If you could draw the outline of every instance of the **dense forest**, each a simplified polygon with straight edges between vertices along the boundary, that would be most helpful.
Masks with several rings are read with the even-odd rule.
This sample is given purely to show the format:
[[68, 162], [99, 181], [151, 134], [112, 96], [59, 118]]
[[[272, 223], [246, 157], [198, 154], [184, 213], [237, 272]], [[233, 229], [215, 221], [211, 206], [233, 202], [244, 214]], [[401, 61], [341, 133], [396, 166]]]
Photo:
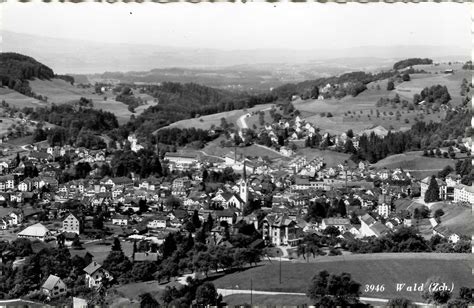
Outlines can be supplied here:
[[397, 62], [393, 65], [393, 69], [398, 70], [413, 66], [414, 65], [432, 64], [433, 62], [433, 60], [428, 58], [411, 58], [403, 60]]

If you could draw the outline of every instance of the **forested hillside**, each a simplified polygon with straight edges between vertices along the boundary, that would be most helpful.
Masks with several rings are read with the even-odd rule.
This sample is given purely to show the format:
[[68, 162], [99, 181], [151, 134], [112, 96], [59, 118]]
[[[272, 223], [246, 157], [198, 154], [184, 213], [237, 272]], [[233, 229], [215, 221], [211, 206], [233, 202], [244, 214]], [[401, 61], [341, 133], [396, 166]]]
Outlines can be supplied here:
[[1, 85], [7, 87], [27, 96], [35, 96], [30, 87], [28, 81], [34, 78], [45, 79], [50, 79], [56, 77], [67, 81], [73, 84], [74, 80], [71, 76], [61, 75], [55, 76], [55, 75], [52, 69], [30, 57], [16, 53], [0, 53], [0, 73]]
[[393, 67], [393, 69], [398, 70], [406, 68], [415, 65], [430, 64], [434, 63], [432, 59], [424, 58], [425, 59], [419, 58], [410, 58], [408, 59], [402, 60], [395, 63]]
[[191, 83], [185, 84], [166, 82], [161, 85], [149, 85], [144, 88], [144, 92], [158, 99], [159, 103], [149, 108], [133, 120], [127, 125], [129, 130], [132, 130], [143, 136], [148, 135], [158, 129], [177, 121], [203, 115], [252, 107], [255, 105], [275, 101], [277, 97], [269, 95], [253, 96], [245, 93], [233, 92], [212, 88]]

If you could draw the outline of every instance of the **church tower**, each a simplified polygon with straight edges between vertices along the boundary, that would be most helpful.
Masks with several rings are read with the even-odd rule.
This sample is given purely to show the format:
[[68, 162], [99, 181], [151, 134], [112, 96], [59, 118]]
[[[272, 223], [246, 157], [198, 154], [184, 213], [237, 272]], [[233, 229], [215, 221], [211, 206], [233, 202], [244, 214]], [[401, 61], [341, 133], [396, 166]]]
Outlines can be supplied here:
[[246, 173], [246, 163], [244, 159], [243, 173], [243, 177], [240, 183], [240, 197], [243, 201], [246, 204], [248, 201], [248, 187]]

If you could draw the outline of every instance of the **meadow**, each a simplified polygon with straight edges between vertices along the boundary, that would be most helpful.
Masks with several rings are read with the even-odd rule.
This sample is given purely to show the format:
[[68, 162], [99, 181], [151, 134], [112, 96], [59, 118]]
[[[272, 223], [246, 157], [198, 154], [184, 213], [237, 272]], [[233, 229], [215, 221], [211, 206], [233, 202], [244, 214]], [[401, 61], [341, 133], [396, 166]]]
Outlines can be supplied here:
[[[95, 261], [99, 263], [103, 263], [103, 262], [111, 251], [111, 241], [105, 241], [99, 240], [97, 241], [89, 242], [82, 245], [85, 250], [92, 254]], [[127, 257], [131, 257], [133, 250], [133, 243], [126, 241], [121, 241], [122, 250]], [[84, 250], [77, 250], [71, 249], [70, 251], [72, 256], [79, 253]]]
[[131, 114], [139, 115], [147, 108], [156, 104], [151, 96], [144, 94], [137, 94], [148, 103], [145, 104], [136, 108], [135, 113], [130, 112], [127, 105], [121, 102], [114, 100], [114, 94], [110, 92], [107, 92], [101, 95], [95, 94], [93, 88], [88, 88], [86, 89], [77, 87], [61, 79], [43, 80], [36, 79], [29, 82], [32, 89], [36, 94], [48, 97], [48, 103], [63, 104], [71, 103], [78, 100], [82, 97], [93, 100], [94, 109], [112, 112], [117, 118], [119, 124], [123, 124], [129, 121]]
[[444, 202], [439, 202], [430, 207], [433, 214], [437, 209], [442, 209], [445, 213], [440, 217], [441, 221], [440, 225], [447, 227], [451, 231], [459, 235], [473, 236], [474, 232], [474, 218], [471, 206], [465, 206], [452, 203]]
[[[218, 278], [214, 282], [217, 288], [228, 289], [235, 289], [236, 284], [241, 289], [250, 289], [250, 278], [252, 278], [253, 289], [263, 291], [305, 293], [312, 277], [323, 270], [336, 274], [344, 272], [350, 273], [353, 279], [361, 284], [362, 297], [393, 298], [403, 296], [415, 301], [422, 301], [421, 294], [417, 292], [396, 291], [396, 283], [404, 283], [408, 285], [416, 283], [425, 283], [427, 279], [433, 276], [439, 276], [441, 280], [449, 284], [454, 283], [454, 294], [456, 294], [461, 286], [474, 287], [474, 278], [471, 273], [471, 268], [474, 263], [474, 257], [469, 254], [455, 254], [393, 253], [391, 254], [380, 254], [354, 255], [338, 257], [322, 257], [311, 263], [304, 263], [282, 262], [282, 284], [279, 283], [279, 262], [273, 261], [273, 263], [255, 267]], [[385, 286], [383, 292], [364, 292], [365, 284], [377, 284]]]
[[46, 106], [47, 104], [31, 97], [26, 96], [20, 93], [5, 87], [0, 87], [0, 100], [4, 101], [13, 107], [14, 106], [21, 109], [27, 107], [32, 107], [34, 108], [39, 107]]
[[191, 128], [206, 129], [210, 129], [213, 125], [217, 127], [221, 125], [221, 119], [225, 118], [228, 124], [233, 123], [237, 129], [237, 120], [243, 115], [247, 113], [257, 112], [263, 109], [271, 108], [272, 104], [263, 104], [261, 105], [257, 105], [251, 108], [235, 110], [224, 112], [208, 115], [204, 115], [200, 117], [178, 121], [163, 128]]
[[454, 168], [455, 160], [447, 158], [430, 157], [426, 157], [422, 156], [422, 152], [418, 151], [411, 152], [407, 152], [402, 154], [398, 154], [392, 155], [381, 160], [374, 164], [373, 166], [377, 168], [383, 168], [392, 169], [401, 168], [409, 172], [413, 175], [419, 177], [424, 177], [429, 175], [436, 174], [443, 169], [447, 164]]

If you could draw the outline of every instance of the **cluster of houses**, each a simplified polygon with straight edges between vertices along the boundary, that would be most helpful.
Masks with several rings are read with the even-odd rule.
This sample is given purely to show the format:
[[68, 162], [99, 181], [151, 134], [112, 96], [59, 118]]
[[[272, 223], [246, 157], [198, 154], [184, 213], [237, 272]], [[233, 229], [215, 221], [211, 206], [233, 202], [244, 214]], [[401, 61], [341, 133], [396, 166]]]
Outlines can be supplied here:
[[[106, 224], [118, 236], [131, 240], [144, 240], [160, 245], [169, 232], [186, 231], [186, 225], [197, 211], [200, 221], [205, 221], [211, 217], [216, 223], [208, 240], [209, 245], [231, 245], [225, 238], [225, 232], [243, 223], [252, 224], [261, 235], [260, 241], [268, 245], [297, 246], [306, 234], [314, 233], [323, 235], [326, 229], [332, 227], [338, 230], [341, 237], [380, 237], [402, 226], [411, 226], [414, 222], [412, 213], [420, 204], [410, 197], [419, 190], [422, 200], [428, 188], [430, 177], [419, 181], [403, 170], [373, 169], [366, 163], [355, 164], [351, 162], [327, 168], [323, 159], [319, 157], [309, 159], [304, 156], [272, 161], [261, 158], [250, 159], [233, 152], [218, 160], [210, 160], [192, 152], [182, 153], [165, 153], [163, 164], [172, 171], [186, 171], [169, 178], [109, 177], [97, 178], [93, 170], [88, 178], [59, 183], [60, 166], [52, 160], [56, 155], [75, 154], [70, 156], [77, 161], [93, 158], [107, 164], [111, 158], [102, 152], [67, 148], [32, 149], [30, 155], [13, 168], [9, 161], [0, 162], [4, 174], [0, 178], [0, 201], [22, 203], [29, 195], [35, 195], [47, 211], [47, 217], [52, 223], [61, 221], [61, 227], [46, 226], [37, 219], [27, 219], [24, 206], [17, 206], [0, 218], [0, 229], [21, 228], [16, 236], [34, 240], [47, 241], [61, 234], [67, 235], [67, 239], [87, 236], [85, 231], [89, 222], [94, 219], [62, 208], [61, 204], [71, 200], [76, 200], [95, 210], [100, 208], [107, 218]], [[460, 184], [459, 176], [451, 174], [445, 180], [437, 179], [440, 200], [474, 203], [474, 188]], [[316, 202], [332, 203], [336, 199], [344, 204], [346, 215], [335, 212], [318, 222], [306, 219], [310, 208]], [[243, 175], [234, 182], [220, 183], [211, 189], [203, 189], [203, 172], [221, 171], [230, 168]], [[91, 259], [89, 264], [84, 270], [86, 274], [86, 285], [92, 288], [100, 287], [102, 281], [111, 279], [111, 275]], [[67, 292], [64, 283], [58, 276], [50, 275], [41, 289], [51, 299]], [[432, 221], [432, 232], [445, 237], [455, 243], [460, 238], [444, 226]], [[156, 260], [159, 253], [150, 252], [134, 252], [133, 259], [137, 261]], [[261, 213], [244, 214], [244, 208], [251, 202], [261, 202]], [[26, 178], [21, 176], [28, 167], [37, 169], [37, 175]], [[271, 194], [271, 202], [262, 202]], [[140, 204], [146, 202], [146, 209], [142, 209]], [[375, 187], [375, 179], [382, 184]], [[136, 150], [139, 145], [131, 140]]]

